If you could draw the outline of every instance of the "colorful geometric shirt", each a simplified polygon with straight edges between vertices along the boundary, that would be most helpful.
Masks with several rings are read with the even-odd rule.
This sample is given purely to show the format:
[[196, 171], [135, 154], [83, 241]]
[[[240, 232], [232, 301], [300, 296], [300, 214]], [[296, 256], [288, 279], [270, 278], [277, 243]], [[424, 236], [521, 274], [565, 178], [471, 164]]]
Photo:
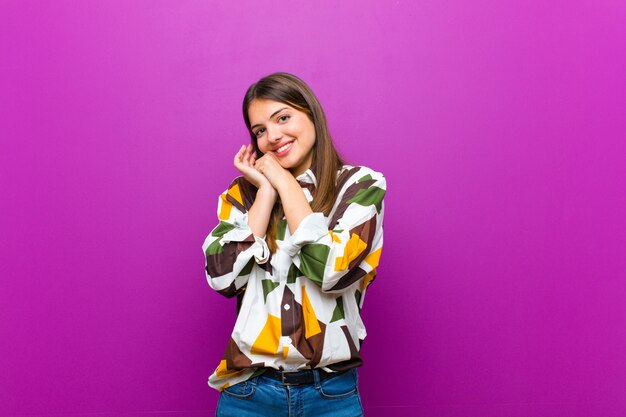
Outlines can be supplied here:
[[[337, 180], [339, 194], [329, 215], [314, 212], [305, 217], [291, 236], [285, 217], [277, 226], [277, 251], [271, 254], [264, 238], [254, 236], [248, 224], [248, 210], [254, 201], [256, 189], [239, 176], [219, 198], [218, 209], [219, 223], [205, 239], [203, 247], [206, 257], [206, 275], [210, 287], [226, 297], [238, 297], [238, 312], [236, 322], [222, 360], [208, 380], [210, 386], [219, 390], [248, 379], [262, 372], [264, 367], [287, 370], [321, 368], [329, 372], [340, 371], [361, 365], [360, 347], [366, 336], [366, 330], [360, 315], [366, 290], [375, 277], [383, 245], [383, 222], [386, 181], [382, 174], [362, 166], [345, 165], [338, 171]], [[296, 178], [310, 204], [317, 180], [312, 169]]]

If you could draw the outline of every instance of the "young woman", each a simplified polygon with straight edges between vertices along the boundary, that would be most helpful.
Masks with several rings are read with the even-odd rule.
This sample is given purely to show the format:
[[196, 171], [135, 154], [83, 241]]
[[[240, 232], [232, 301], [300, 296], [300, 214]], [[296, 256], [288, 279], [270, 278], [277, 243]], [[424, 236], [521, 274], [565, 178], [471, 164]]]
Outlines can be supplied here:
[[301, 79], [286, 73], [275, 73], [263, 78], [249, 88], [243, 101], [243, 115], [251, 137], [251, 145], [240, 147], [233, 164], [241, 173], [218, 199], [219, 223], [204, 241], [208, 285], [226, 297], [237, 296], [237, 319], [222, 361], [209, 379], [209, 385], [221, 391], [217, 416], [361, 416], [362, 409], [357, 386], [357, 369], [362, 362], [359, 350], [366, 333], [360, 314], [366, 289], [375, 277], [382, 249], [385, 179], [382, 174], [365, 167], [346, 165], [336, 151], [328, 130], [324, 113], [317, 98]]

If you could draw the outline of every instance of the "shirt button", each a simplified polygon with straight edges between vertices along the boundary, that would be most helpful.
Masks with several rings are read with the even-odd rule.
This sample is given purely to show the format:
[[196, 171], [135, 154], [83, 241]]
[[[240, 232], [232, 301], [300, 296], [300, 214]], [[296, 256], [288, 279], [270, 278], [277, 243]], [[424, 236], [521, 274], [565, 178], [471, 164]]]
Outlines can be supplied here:
[[284, 308], [287, 312], [290, 308], [290, 305], [289, 304], [285, 304], [284, 307]]

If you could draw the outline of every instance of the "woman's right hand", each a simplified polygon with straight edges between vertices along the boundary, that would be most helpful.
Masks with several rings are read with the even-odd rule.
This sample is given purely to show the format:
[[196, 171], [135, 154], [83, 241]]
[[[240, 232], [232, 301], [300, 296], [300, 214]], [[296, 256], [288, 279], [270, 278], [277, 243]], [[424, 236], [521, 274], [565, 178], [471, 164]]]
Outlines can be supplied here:
[[235, 156], [234, 161], [234, 166], [242, 173], [244, 178], [252, 184], [257, 187], [258, 190], [253, 204], [248, 211], [248, 223], [254, 235], [261, 238], [265, 236], [274, 204], [277, 200], [278, 194], [266, 177], [254, 167], [256, 159], [252, 145], [242, 146]]
[[265, 189], [269, 187], [273, 189], [272, 185], [266, 177], [254, 167], [256, 159], [256, 155], [251, 144], [247, 145], [249, 146], [242, 145], [240, 149], [235, 156], [234, 163], [235, 168], [241, 172], [244, 178], [259, 189], [263, 188]]

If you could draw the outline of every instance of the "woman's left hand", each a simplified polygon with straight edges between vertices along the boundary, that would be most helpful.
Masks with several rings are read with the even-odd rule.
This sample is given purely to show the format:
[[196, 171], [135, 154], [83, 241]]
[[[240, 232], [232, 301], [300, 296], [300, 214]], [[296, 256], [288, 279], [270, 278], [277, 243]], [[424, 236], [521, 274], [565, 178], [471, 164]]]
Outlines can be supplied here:
[[255, 169], [260, 172], [266, 177], [273, 187], [277, 190], [288, 180], [293, 177], [289, 171], [281, 166], [276, 156], [270, 152], [269, 152], [257, 160], [254, 165]]

